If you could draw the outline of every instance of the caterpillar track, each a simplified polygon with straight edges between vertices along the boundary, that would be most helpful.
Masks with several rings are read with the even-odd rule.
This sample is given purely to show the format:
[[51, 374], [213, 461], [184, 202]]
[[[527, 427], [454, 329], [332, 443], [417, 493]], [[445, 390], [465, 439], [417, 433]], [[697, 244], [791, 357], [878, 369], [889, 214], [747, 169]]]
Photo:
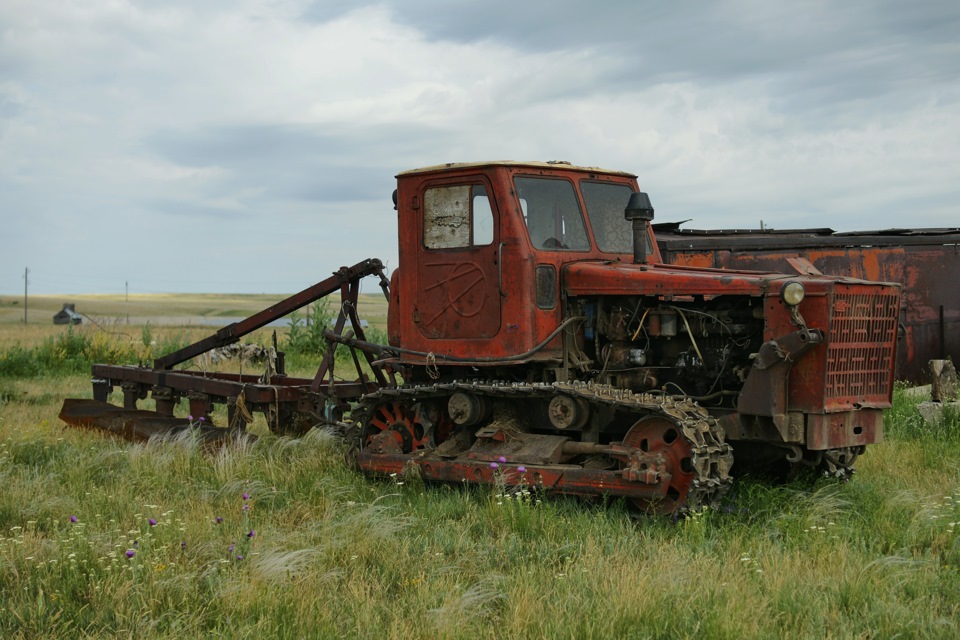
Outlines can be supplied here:
[[[643, 511], [668, 514], [717, 506], [731, 482], [732, 451], [715, 419], [689, 398], [652, 394], [640, 394], [607, 385], [580, 383], [529, 384], [481, 381], [453, 382], [385, 388], [363, 396], [355, 413], [354, 454], [361, 468], [374, 475], [401, 473], [415, 465], [423, 479], [460, 482], [522, 484], [538, 487], [546, 492], [588, 496], [622, 496]], [[572, 432], [546, 427], [542, 409], [576, 402], [590, 419], [582, 431]], [[462, 397], [483, 407], [475, 424], [450, 415]]]

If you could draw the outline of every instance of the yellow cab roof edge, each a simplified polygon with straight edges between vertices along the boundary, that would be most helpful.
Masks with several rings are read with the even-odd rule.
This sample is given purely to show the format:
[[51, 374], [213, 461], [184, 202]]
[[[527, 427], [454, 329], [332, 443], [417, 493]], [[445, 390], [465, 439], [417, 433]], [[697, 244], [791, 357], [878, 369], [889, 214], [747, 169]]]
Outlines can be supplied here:
[[559, 170], [569, 170], [637, 178], [637, 176], [628, 172], [611, 170], [594, 167], [577, 166], [565, 161], [552, 161], [544, 162], [532, 161], [528, 162], [508, 161], [486, 161], [484, 162], [469, 162], [449, 163], [407, 170], [396, 175], [397, 178], [416, 174], [437, 173], [473, 168], [490, 167], [527, 167], [536, 169]]

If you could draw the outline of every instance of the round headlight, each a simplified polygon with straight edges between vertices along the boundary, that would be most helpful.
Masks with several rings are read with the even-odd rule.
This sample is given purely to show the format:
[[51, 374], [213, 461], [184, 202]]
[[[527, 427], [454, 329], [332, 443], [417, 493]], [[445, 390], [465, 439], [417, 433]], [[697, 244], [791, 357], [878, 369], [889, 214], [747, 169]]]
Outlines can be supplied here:
[[783, 302], [790, 306], [796, 306], [800, 304], [804, 298], [805, 294], [805, 290], [802, 284], [794, 281], [791, 281], [784, 284], [780, 291], [780, 295]]

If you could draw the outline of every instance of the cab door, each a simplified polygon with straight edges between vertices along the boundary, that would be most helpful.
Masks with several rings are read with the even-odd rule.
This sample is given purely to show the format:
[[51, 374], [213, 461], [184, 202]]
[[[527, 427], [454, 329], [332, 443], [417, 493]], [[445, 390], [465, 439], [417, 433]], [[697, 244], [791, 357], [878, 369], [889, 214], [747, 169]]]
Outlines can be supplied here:
[[460, 179], [455, 183], [433, 182], [424, 184], [419, 195], [421, 212], [420, 243], [417, 253], [417, 289], [412, 319], [422, 336], [429, 339], [487, 339], [496, 336], [500, 330], [501, 316], [498, 216], [489, 186], [481, 176], [473, 179]]

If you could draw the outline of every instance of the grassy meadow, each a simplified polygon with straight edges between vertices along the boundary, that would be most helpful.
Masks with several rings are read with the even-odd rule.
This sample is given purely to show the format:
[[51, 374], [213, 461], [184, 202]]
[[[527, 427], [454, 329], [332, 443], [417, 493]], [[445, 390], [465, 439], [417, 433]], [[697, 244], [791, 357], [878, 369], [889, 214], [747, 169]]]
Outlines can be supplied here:
[[[87, 367], [92, 356], [141, 360], [205, 335], [199, 328], [125, 326], [126, 337], [86, 326], [69, 335], [64, 328], [39, 324], [0, 321], [0, 638], [150, 637], [389, 638], [953, 638], [960, 634], [960, 423], [956, 415], [937, 427], [926, 427], [915, 414], [917, 399], [900, 388], [886, 422], [887, 440], [868, 449], [852, 482], [802, 481], [774, 486], [749, 478], [739, 479], [723, 508], [682, 519], [634, 517], [622, 503], [585, 503], [480, 487], [424, 485], [414, 477], [372, 482], [345, 466], [340, 442], [316, 430], [299, 439], [267, 437], [210, 453], [187, 437], [136, 445], [65, 427], [56, 418], [63, 397], [91, 397]], [[318, 359], [293, 359], [298, 373], [308, 374]]]

